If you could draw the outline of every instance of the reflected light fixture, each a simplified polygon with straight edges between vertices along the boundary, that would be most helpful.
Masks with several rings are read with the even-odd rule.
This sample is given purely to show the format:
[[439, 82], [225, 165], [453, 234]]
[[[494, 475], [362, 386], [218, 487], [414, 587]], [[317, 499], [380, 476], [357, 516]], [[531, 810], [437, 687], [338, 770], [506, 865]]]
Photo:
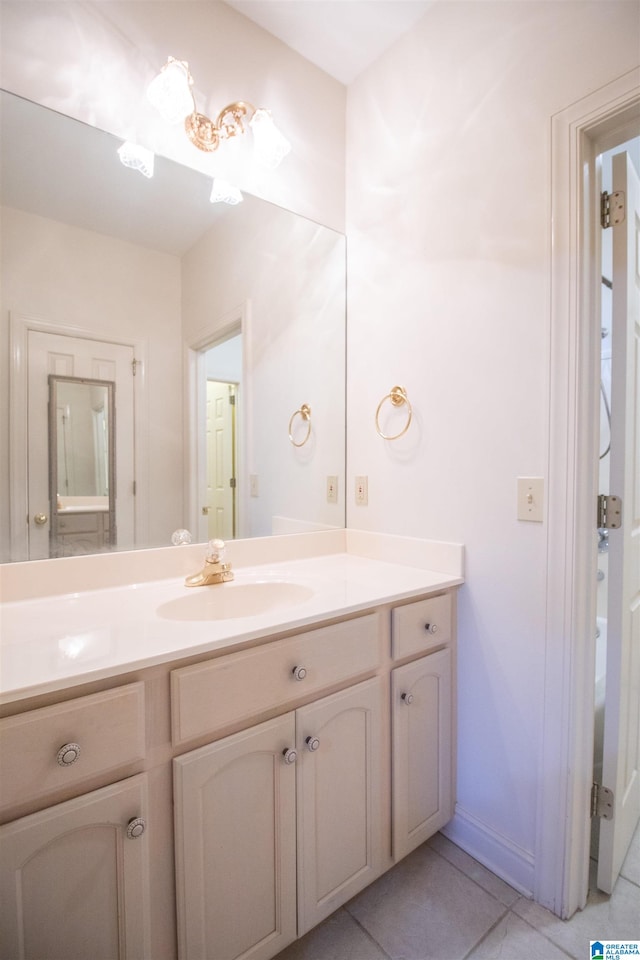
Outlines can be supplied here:
[[249, 124], [254, 136], [254, 152], [257, 160], [265, 166], [274, 169], [291, 149], [290, 144], [275, 126], [269, 111], [240, 100], [227, 105], [214, 120], [198, 112], [192, 90], [193, 81], [187, 62], [170, 57], [165, 65], [149, 86], [147, 92], [148, 98], [168, 123], [175, 124], [183, 122], [188, 139], [199, 149], [206, 152], [215, 152], [222, 141], [230, 140], [246, 132], [245, 124]]
[[127, 141], [121, 145], [117, 152], [123, 165], [139, 171], [147, 178], [153, 177], [154, 169], [154, 155], [152, 151]]
[[238, 187], [221, 178], [214, 178], [210, 198], [210, 203], [223, 202], [232, 205], [242, 202], [243, 198], [242, 194]]

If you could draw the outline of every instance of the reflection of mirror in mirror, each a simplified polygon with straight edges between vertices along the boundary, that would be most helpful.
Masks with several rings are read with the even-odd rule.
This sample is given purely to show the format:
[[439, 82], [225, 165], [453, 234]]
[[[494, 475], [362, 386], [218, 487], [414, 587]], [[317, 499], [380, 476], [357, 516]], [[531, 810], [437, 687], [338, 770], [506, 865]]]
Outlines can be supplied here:
[[114, 488], [115, 464], [114, 382], [49, 375], [49, 417], [48, 434], [49, 462], [49, 506], [50, 514], [49, 553], [51, 557], [72, 556], [110, 549], [117, 543]]
[[[31, 503], [27, 437], [33, 402], [38, 401], [44, 418], [47, 374], [117, 380], [118, 458], [118, 549], [170, 545], [173, 530], [189, 528], [195, 541], [207, 539], [215, 512], [206, 498], [205, 388], [199, 382], [198, 354], [242, 331], [241, 374], [219, 373], [207, 379], [236, 385], [235, 464], [231, 473], [216, 463], [217, 474], [235, 482], [226, 536], [255, 536], [344, 526], [345, 376], [345, 237], [248, 194], [237, 207], [209, 203], [210, 183], [206, 175], [158, 157], [150, 181], [119, 163], [115, 137], [13, 95], [0, 92], [2, 221], [0, 308], [0, 382], [7, 394], [0, 406], [0, 479], [10, 495], [0, 500], [0, 560], [26, 560], [48, 555], [31, 547], [48, 528], [34, 528], [34, 516], [44, 513], [41, 494]], [[287, 423], [303, 399], [314, 411], [314, 443], [296, 451], [288, 440]], [[77, 357], [93, 343], [119, 370], [94, 365], [80, 368]], [[42, 389], [33, 383], [32, 338], [42, 354]], [[326, 476], [341, 476], [339, 503], [327, 503]]]
[[56, 458], [57, 474], [54, 489], [59, 497], [109, 497], [109, 432], [108, 387], [106, 383], [50, 377], [51, 410], [55, 412], [57, 432], [57, 445]]

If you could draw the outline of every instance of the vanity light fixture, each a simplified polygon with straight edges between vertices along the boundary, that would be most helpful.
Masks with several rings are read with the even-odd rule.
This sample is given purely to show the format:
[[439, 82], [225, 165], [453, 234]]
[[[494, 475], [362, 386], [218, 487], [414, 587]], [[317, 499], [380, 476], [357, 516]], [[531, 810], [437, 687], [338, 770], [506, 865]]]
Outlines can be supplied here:
[[210, 198], [210, 203], [223, 202], [232, 205], [242, 202], [243, 198], [241, 191], [236, 186], [221, 178], [214, 178]]
[[170, 57], [165, 65], [149, 86], [147, 93], [148, 98], [168, 123], [175, 124], [183, 122], [187, 136], [198, 149], [207, 152], [214, 152], [221, 142], [245, 133], [245, 123], [250, 126], [254, 135], [254, 152], [258, 161], [271, 169], [275, 168], [290, 150], [290, 144], [275, 126], [268, 111], [241, 100], [228, 104], [218, 115], [215, 121], [198, 112], [192, 90], [193, 81], [187, 62]]
[[154, 169], [154, 155], [152, 151], [127, 141], [121, 145], [117, 152], [123, 165], [139, 171], [147, 178], [153, 177]]

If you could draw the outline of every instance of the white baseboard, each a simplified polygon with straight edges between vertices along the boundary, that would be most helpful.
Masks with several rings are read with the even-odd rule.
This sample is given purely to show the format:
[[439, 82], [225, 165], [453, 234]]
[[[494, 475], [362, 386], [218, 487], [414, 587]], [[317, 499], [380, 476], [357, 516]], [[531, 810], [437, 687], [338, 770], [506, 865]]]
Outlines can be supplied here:
[[446, 837], [495, 874], [528, 898], [533, 898], [535, 865], [533, 854], [520, 847], [456, 804], [455, 816], [441, 831]]

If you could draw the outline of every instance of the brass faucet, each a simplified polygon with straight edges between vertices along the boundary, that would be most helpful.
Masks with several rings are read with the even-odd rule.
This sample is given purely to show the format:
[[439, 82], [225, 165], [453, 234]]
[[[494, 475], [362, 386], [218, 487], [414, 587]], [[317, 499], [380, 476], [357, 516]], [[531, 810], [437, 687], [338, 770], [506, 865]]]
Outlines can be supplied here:
[[209, 541], [207, 554], [205, 560], [205, 565], [199, 573], [189, 576], [185, 580], [185, 586], [202, 586], [226, 582], [234, 580], [234, 574], [231, 568], [231, 564], [224, 561], [225, 551], [225, 542], [219, 539]]

